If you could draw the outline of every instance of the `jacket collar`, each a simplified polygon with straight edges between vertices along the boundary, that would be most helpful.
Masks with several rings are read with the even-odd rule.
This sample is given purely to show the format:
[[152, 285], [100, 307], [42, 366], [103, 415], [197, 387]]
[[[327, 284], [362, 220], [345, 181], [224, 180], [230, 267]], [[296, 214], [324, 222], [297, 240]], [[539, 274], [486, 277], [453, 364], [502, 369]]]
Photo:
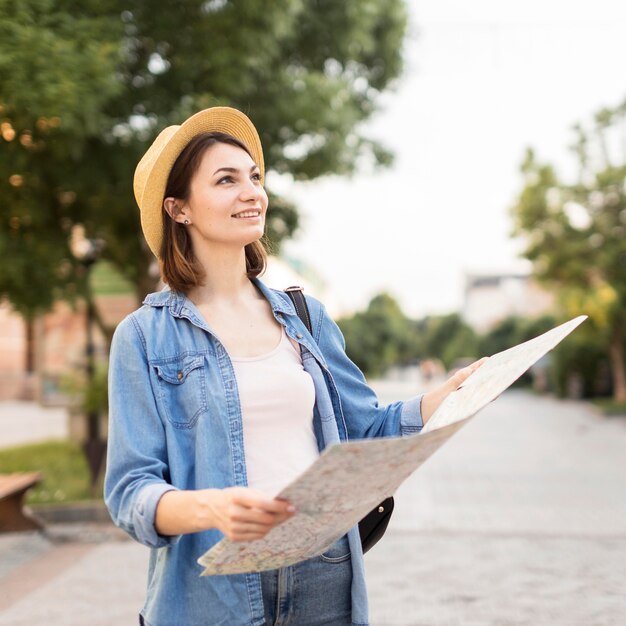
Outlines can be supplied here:
[[[166, 285], [161, 291], [152, 293], [146, 296], [143, 302], [144, 305], [156, 307], [169, 307], [171, 313], [180, 318], [184, 308], [188, 308], [191, 303], [187, 297], [182, 293], [172, 290]], [[253, 278], [252, 282], [259, 290], [268, 301], [274, 313], [281, 313], [289, 315], [296, 315], [296, 311], [289, 297], [283, 292], [267, 287], [262, 281], [257, 278]]]
[[[193, 323], [209, 332], [212, 332], [195, 306], [184, 294], [172, 290], [166, 286], [160, 291], [149, 294], [143, 301], [144, 305], [156, 307], [168, 307], [171, 315], [175, 317], [190, 319]], [[275, 317], [282, 317], [283, 314], [295, 317], [305, 331], [304, 324], [299, 320], [294, 306], [289, 297], [285, 292], [268, 287], [257, 278], [253, 278], [253, 282], [269, 302]], [[297, 341], [313, 354], [322, 367], [327, 368], [326, 362], [316, 342], [307, 331], [306, 335], [298, 334]]]

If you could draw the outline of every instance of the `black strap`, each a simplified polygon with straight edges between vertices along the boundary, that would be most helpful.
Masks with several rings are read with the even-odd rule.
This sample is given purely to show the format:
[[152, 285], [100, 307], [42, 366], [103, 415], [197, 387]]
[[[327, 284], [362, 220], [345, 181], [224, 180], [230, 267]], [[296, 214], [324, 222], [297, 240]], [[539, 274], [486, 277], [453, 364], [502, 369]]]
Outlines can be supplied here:
[[302, 320], [310, 334], [312, 335], [312, 325], [308, 308], [303, 292], [303, 288], [299, 286], [292, 286], [285, 289], [285, 291], [290, 298], [296, 310], [298, 317]]
[[[393, 497], [387, 498], [360, 520], [359, 525], [359, 530], [363, 552], [365, 553], [370, 549], [381, 539], [385, 532], [389, 523], [394, 506], [394, 501]], [[303, 292], [303, 288], [299, 286], [292, 286], [285, 289], [285, 291], [293, 303], [298, 316], [312, 335], [312, 325], [308, 308]]]

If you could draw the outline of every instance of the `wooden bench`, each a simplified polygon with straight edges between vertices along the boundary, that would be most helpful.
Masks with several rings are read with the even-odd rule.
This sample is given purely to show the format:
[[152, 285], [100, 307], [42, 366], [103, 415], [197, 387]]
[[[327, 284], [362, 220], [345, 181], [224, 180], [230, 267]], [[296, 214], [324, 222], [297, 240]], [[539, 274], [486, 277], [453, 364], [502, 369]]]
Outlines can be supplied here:
[[37, 529], [41, 528], [41, 524], [27, 514], [23, 509], [23, 499], [27, 491], [42, 480], [41, 474], [37, 472], [29, 472], [25, 473], [0, 474], [0, 532], [8, 532]]

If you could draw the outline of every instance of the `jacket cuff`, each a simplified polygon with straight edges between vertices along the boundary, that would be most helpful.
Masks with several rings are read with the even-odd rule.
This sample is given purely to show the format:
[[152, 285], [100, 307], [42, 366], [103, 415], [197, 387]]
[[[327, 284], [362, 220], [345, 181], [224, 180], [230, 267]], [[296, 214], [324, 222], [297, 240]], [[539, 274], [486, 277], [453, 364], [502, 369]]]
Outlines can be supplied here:
[[404, 436], [418, 433], [424, 426], [421, 411], [421, 406], [423, 395], [423, 393], [403, 403], [400, 419], [401, 434]]
[[164, 536], [160, 535], [156, 532], [155, 523], [156, 510], [158, 503], [163, 495], [169, 491], [178, 490], [170, 484], [158, 482], [160, 483], [152, 483], [141, 489], [138, 495], [134, 511], [134, 515], [133, 524], [136, 535], [139, 541], [152, 548], [159, 548], [175, 544], [180, 539], [181, 535], [173, 536]]

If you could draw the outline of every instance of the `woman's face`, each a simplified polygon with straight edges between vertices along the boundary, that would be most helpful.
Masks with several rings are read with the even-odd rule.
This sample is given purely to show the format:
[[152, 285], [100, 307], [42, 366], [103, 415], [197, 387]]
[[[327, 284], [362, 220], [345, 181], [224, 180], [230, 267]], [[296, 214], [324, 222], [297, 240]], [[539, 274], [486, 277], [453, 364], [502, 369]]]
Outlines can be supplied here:
[[181, 212], [175, 219], [180, 222], [189, 221], [187, 227], [195, 248], [206, 243], [244, 246], [261, 238], [264, 232], [265, 216], [268, 204], [268, 197], [261, 183], [259, 169], [247, 152], [238, 147], [229, 144], [217, 143], [212, 146], [204, 153], [199, 167], [191, 181], [189, 199], [181, 207]]

